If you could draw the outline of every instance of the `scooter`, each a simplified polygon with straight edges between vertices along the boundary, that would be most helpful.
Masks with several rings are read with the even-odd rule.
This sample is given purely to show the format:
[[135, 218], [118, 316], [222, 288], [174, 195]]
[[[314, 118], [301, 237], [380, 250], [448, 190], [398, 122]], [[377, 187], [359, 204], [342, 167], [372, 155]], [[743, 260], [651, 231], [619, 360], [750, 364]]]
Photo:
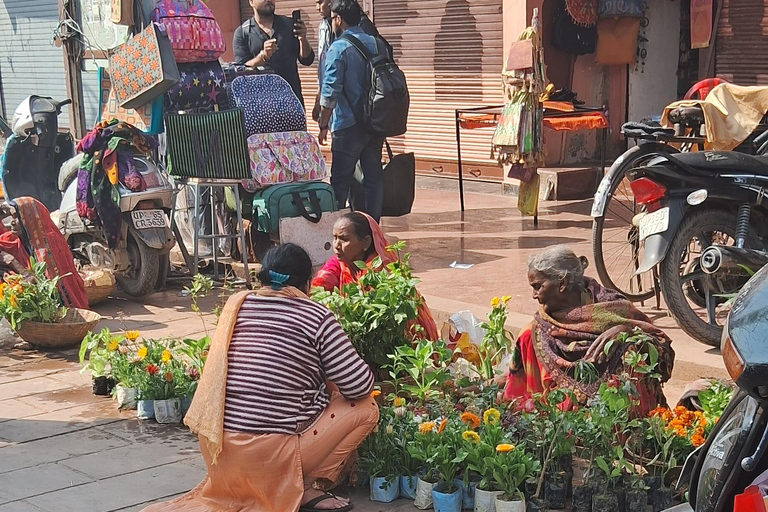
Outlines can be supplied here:
[[672, 508], [665, 512], [734, 512], [734, 497], [744, 491], [755, 478], [768, 469], [768, 376], [768, 351], [765, 347], [768, 336], [768, 321], [766, 321], [765, 306], [768, 302], [768, 267], [764, 267], [749, 280], [735, 300], [723, 331], [721, 351], [726, 368], [738, 389], [711, 433], [706, 443], [691, 454], [685, 463], [677, 486], [688, 484], [689, 503]]
[[7, 200], [27, 196], [40, 200], [48, 209], [76, 258], [95, 267], [112, 270], [121, 289], [131, 296], [140, 297], [150, 293], [156, 286], [161, 270], [162, 257], [169, 252], [175, 243], [167, 218], [172, 208], [173, 187], [165, 175], [150, 159], [135, 156], [135, 164], [147, 185], [146, 191], [132, 192], [118, 182], [117, 188], [120, 196], [119, 206], [123, 216], [122, 233], [115, 249], [108, 248], [101, 226], [80, 217], [76, 208], [78, 162], [71, 134], [58, 132], [58, 117], [63, 109], [71, 100], [60, 101], [33, 95], [24, 100], [16, 110], [11, 125], [13, 134], [9, 137], [2, 163], [2, 180]]

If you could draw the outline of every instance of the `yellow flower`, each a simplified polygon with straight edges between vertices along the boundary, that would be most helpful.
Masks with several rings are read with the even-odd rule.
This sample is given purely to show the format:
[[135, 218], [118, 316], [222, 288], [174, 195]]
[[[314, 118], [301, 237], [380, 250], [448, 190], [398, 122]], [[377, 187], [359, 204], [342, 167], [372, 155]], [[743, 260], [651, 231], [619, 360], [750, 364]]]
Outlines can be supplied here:
[[4, 283], [0, 283], [0, 295], [2, 295], [3, 294], [5, 289], [7, 286], [7, 284], [3, 282]]
[[494, 297], [491, 301], [491, 305], [492, 307], [496, 307], [500, 304], [500, 300], [498, 297]]
[[386, 430], [386, 434], [390, 435], [393, 434], [393, 426], [391, 425], [387, 425]]
[[110, 351], [116, 351], [119, 345], [119, 341], [113, 337], [107, 345], [107, 349]]
[[129, 340], [131, 341], [135, 341], [140, 335], [139, 331], [133, 330], [132, 331], [128, 331], [125, 333], [125, 337]]
[[419, 425], [418, 429], [419, 433], [424, 434], [434, 431], [434, 430], [436, 426], [434, 422], [424, 422]]
[[393, 401], [393, 406], [396, 407], [403, 407], [405, 404], [405, 399], [400, 397], [395, 397]]
[[471, 442], [477, 444], [480, 440], [480, 435], [475, 432], [471, 430], [467, 430], [462, 433], [462, 438], [466, 441]]
[[146, 357], [148, 352], [147, 347], [142, 345], [137, 351], [137, 355], [140, 360], [142, 360]]
[[510, 452], [510, 451], [514, 450], [515, 446], [511, 444], [500, 444], [496, 446], [496, 451], [502, 453]]
[[490, 408], [483, 413], [483, 422], [487, 425], [489, 424], [494, 425], [498, 424], [501, 416], [500, 412], [494, 408]]
[[502, 299], [501, 299], [504, 304], [506, 304], [511, 300], [511, 296], [503, 296]]
[[381, 391], [376, 389], [374, 389], [370, 394], [371, 398], [375, 398], [381, 395]]
[[14, 296], [12, 293], [9, 297], [9, 301], [10, 305], [14, 308], [17, 308], [18, 306], [18, 305], [15, 294]]
[[164, 363], [168, 363], [172, 358], [172, 356], [170, 352], [167, 349], [163, 351], [161, 357], [161, 361]]

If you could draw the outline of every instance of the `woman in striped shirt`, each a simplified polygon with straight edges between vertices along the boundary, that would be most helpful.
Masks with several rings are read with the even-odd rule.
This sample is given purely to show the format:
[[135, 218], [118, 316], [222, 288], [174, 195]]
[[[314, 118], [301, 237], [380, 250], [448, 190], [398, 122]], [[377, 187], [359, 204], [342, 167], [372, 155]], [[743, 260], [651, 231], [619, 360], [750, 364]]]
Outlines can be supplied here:
[[263, 287], [255, 292], [242, 292], [229, 299], [221, 316], [199, 386], [185, 422], [200, 438], [202, 453], [208, 469], [208, 476], [196, 489], [176, 500], [147, 508], [144, 512], [208, 512], [223, 510], [243, 512], [284, 512], [351, 509], [350, 501], [312, 488], [316, 479], [335, 481], [351, 454], [375, 427], [378, 419], [378, 407], [370, 396], [374, 380], [372, 372], [357, 353], [331, 312], [307, 297], [312, 270], [311, 260], [304, 250], [292, 243], [269, 250], [258, 277]]

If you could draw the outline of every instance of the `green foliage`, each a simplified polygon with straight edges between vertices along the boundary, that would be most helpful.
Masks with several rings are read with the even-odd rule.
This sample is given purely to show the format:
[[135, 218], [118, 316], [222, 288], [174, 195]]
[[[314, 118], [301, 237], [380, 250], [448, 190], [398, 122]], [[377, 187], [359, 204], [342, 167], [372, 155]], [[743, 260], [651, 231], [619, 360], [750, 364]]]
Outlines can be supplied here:
[[520, 489], [526, 479], [530, 478], [539, 473], [541, 469], [541, 464], [530, 455], [526, 453], [521, 448], [515, 447], [510, 451], [506, 452], [498, 452], [488, 459], [487, 464], [492, 472], [496, 487], [504, 493], [502, 496], [506, 501], [513, 501], [522, 500], [523, 496]]
[[30, 258], [30, 271], [27, 275], [13, 274], [6, 274], [0, 286], [0, 315], [8, 321], [12, 329], [16, 330], [25, 321], [31, 321], [47, 323], [56, 323], [66, 315], [67, 311], [62, 305], [58, 289], [58, 284], [63, 276], [57, 276], [52, 279], [46, 277], [46, 262], [37, 262], [34, 258]]
[[707, 421], [707, 425], [706, 432], [709, 433], [714, 425], [721, 416], [731, 399], [734, 391], [727, 385], [719, 381], [712, 380], [710, 387], [698, 393], [698, 397], [704, 416]]
[[496, 376], [494, 368], [500, 361], [504, 353], [508, 351], [512, 346], [512, 335], [507, 331], [505, 326], [508, 315], [507, 304], [510, 299], [509, 297], [504, 297], [500, 299], [496, 296], [491, 302], [492, 309], [489, 314], [487, 322], [480, 323], [480, 326], [485, 330], [485, 334], [480, 344], [479, 351], [480, 364], [478, 370], [483, 381], [491, 380]]
[[[446, 365], [450, 360], [450, 353], [442, 341], [432, 342], [428, 340], [420, 340], [415, 346], [403, 345], [394, 348], [394, 353], [386, 355], [391, 363], [384, 366], [402, 390], [406, 392], [419, 404], [423, 404], [439, 395], [439, 387], [451, 377]], [[403, 373], [410, 377], [410, 381], [400, 383], [397, 376]]]
[[189, 287], [185, 287], [184, 290], [188, 292], [191, 298], [191, 308], [199, 317], [203, 325], [206, 336], [209, 336], [207, 325], [198, 303], [199, 299], [206, 297], [211, 293], [214, 284], [211, 278], [200, 273], [196, 273], [192, 280], [192, 285]]
[[380, 416], [376, 429], [363, 441], [359, 448], [359, 467], [372, 478], [381, 477], [385, 478], [384, 490], [393, 484], [398, 485], [397, 478], [401, 474], [402, 464], [401, 450], [402, 446], [398, 437], [402, 427], [396, 429], [397, 420], [391, 407], [381, 407]]
[[[109, 351], [107, 347], [108, 343], [112, 340], [112, 334], [108, 328], [104, 328], [99, 333], [89, 332], [82, 341], [79, 351], [79, 362], [83, 366], [80, 373], [90, 370], [92, 378], [107, 376], [107, 371], [110, 359]], [[88, 360], [86, 364], [85, 360], [87, 355]]]

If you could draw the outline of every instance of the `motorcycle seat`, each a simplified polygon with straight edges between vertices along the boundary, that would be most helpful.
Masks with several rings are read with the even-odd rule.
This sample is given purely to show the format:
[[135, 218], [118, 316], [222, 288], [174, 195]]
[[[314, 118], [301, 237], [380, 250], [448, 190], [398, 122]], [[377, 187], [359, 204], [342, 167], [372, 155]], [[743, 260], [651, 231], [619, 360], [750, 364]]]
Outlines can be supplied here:
[[695, 169], [699, 171], [708, 172], [715, 174], [725, 172], [742, 172], [764, 176], [768, 176], [768, 156], [754, 156], [743, 153], [728, 151], [702, 151], [700, 152], [679, 153], [668, 156], [671, 160], [676, 161]]

